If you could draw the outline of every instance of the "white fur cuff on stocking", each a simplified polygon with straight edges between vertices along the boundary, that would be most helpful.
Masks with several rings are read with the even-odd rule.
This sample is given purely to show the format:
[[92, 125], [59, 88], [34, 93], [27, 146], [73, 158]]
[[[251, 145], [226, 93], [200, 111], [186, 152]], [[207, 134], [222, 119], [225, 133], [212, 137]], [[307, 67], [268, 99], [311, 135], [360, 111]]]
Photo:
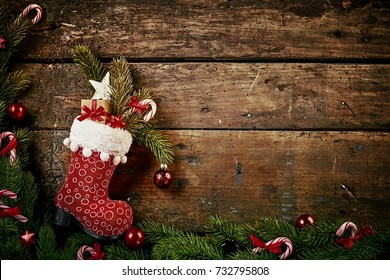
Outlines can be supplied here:
[[92, 151], [97, 151], [103, 154], [112, 155], [124, 161], [124, 157], [131, 147], [132, 141], [132, 135], [126, 130], [118, 128], [113, 128], [109, 126], [86, 119], [87, 120], [80, 121], [76, 118], [73, 123], [70, 132], [70, 138], [64, 141], [65, 145], [69, 146], [73, 150], [77, 150], [81, 146], [86, 152], [85, 156], [91, 156], [88, 154]]

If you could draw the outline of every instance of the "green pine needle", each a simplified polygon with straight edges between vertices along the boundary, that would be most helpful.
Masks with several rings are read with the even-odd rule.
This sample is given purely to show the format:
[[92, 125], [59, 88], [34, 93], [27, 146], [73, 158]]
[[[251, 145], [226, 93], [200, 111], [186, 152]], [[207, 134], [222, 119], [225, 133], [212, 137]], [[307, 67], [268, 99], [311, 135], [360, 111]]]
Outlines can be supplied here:
[[46, 225], [41, 227], [38, 233], [37, 252], [37, 258], [40, 260], [51, 260], [58, 259], [58, 253], [56, 243], [56, 238], [53, 229], [49, 226]]
[[157, 131], [156, 131], [146, 125], [141, 129], [133, 131], [133, 135], [137, 144], [144, 145], [153, 153], [157, 160], [161, 164], [168, 164], [173, 162], [173, 149], [172, 145], [167, 137]]
[[127, 61], [124, 57], [119, 57], [121, 58], [113, 59], [110, 74], [110, 82], [112, 93], [109, 99], [111, 114], [116, 116], [123, 115], [128, 111], [126, 104], [131, 101], [131, 98], [133, 90], [133, 80], [131, 74], [129, 65]]
[[155, 244], [161, 240], [168, 237], [176, 238], [177, 237], [182, 237], [185, 235], [184, 234], [176, 229], [154, 221], [143, 221], [139, 223], [139, 226], [143, 231], [145, 235], [145, 242], [149, 244]]
[[266, 242], [277, 237], [287, 237], [293, 241], [298, 238], [299, 234], [294, 226], [283, 220], [275, 218], [262, 218], [256, 223], [252, 229], [254, 234], [265, 242]]
[[9, 104], [13, 102], [14, 99], [18, 97], [21, 92], [28, 88], [30, 81], [28, 78], [28, 76], [25, 72], [21, 71], [16, 71], [6, 75], [4, 80], [1, 86], [0, 87], [0, 96], [2, 100], [3, 101]]
[[218, 243], [221, 244], [226, 239], [231, 239], [236, 241], [239, 246], [245, 246], [250, 245], [249, 237], [252, 229], [248, 226], [239, 226], [231, 222], [226, 221], [222, 217], [218, 216], [210, 216], [208, 222], [205, 226], [205, 230], [207, 234], [218, 240]]
[[116, 244], [104, 247], [105, 257], [105, 259], [114, 260], [146, 260], [150, 259], [150, 256], [147, 251], [141, 248], [135, 249], [130, 249], [124, 244], [122, 240]]
[[72, 53], [74, 62], [80, 66], [84, 73], [85, 77], [89, 80], [101, 81], [104, 77], [106, 73], [102, 63], [98, 60], [88, 47], [82, 45], [78, 45], [73, 48]]
[[222, 250], [211, 245], [206, 238], [190, 233], [181, 236], [175, 237], [171, 237], [164, 239], [160, 240], [153, 248], [152, 252], [152, 256], [154, 259], [165, 260], [214, 260], [223, 259], [223, 255]]
[[0, 131], [6, 131], [9, 126], [7, 115], [7, 103], [2, 100], [0, 100]]

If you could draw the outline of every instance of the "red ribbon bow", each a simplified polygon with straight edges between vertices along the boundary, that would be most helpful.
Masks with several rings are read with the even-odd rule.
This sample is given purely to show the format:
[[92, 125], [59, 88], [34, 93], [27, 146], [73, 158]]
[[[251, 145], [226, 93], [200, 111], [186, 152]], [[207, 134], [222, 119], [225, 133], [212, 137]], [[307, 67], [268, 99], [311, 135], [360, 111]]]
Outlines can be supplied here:
[[104, 256], [104, 252], [101, 252], [100, 249], [100, 244], [95, 242], [94, 247], [95, 254], [91, 255], [92, 256], [87, 259], [91, 260], [101, 260]]
[[111, 127], [114, 128], [123, 128], [127, 125], [126, 124], [124, 121], [122, 116], [115, 116], [111, 115], [107, 124]]
[[132, 107], [139, 115], [144, 111], [148, 110], [148, 104], [143, 105], [139, 103], [139, 102], [136, 96], [132, 96], [131, 101], [132, 102], [127, 103], [126, 106]]
[[103, 119], [102, 117], [108, 117], [109, 115], [109, 113], [105, 111], [104, 107], [100, 106], [97, 109], [97, 100], [95, 99], [93, 99], [91, 109], [85, 105], [82, 106], [82, 107], [83, 112], [82, 115], [77, 118], [80, 121], [82, 121], [86, 119], [91, 119], [92, 121], [96, 121], [100, 122], [104, 120]]
[[255, 236], [256, 235], [251, 234], [250, 237], [253, 246], [267, 249], [269, 252], [280, 255], [281, 253], [281, 245], [284, 243], [282, 242], [278, 242], [271, 244], [267, 246], [264, 242]]
[[0, 150], [0, 156], [4, 156], [10, 151], [17, 148], [17, 142], [16, 138], [11, 138], [13, 139], [9, 141], [9, 142], [4, 148]]
[[0, 218], [7, 217], [13, 217], [17, 219], [19, 221], [23, 223], [25, 223], [29, 220], [26, 217], [21, 214], [21, 209], [17, 206], [11, 208], [6, 205], [1, 201], [1, 197], [4, 196], [8, 197], [13, 200], [17, 200], [17, 194], [9, 190], [3, 189], [5, 190], [0, 190]]
[[370, 227], [363, 225], [354, 237], [348, 238], [343, 238], [336, 240], [336, 243], [341, 245], [345, 247], [344, 248], [348, 250], [352, 248], [356, 241], [368, 235], [374, 235], [374, 230]]
[[18, 215], [21, 215], [21, 212], [19, 207], [17, 206], [15, 207], [6, 209], [2, 209], [0, 212], [0, 218], [7, 217], [14, 217]]

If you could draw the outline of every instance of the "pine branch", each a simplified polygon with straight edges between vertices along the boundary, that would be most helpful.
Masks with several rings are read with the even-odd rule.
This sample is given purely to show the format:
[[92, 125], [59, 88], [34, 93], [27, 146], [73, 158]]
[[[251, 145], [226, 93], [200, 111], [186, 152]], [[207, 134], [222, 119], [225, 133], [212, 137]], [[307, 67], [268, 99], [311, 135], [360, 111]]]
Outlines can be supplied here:
[[4, 80], [0, 86], [0, 99], [8, 104], [12, 103], [19, 95], [23, 90], [27, 89], [30, 83], [30, 79], [29, 81], [28, 76], [24, 71], [16, 71], [5, 75]]
[[[16, 164], [11, 165], [10, 162], [9, 156], [4, 156], [6, 157], [0, 157], [0, 175], [1, 189], [7, 189], [12, 191], [18, 194], [23, 187], [23, 182], [21, 179], [23, 175], [23, 171], [19, 164], [18, 164], [16, 160]], [[9, 202], [12, 203], [12, 201]], [[3, 198], [6, 199], [8, 198]]]
[[208, 222], [205, 226], [205, 232], [209, 235], [216, 239], [218, 239], [218, 243], [221, 244], [227, 238], [236, 240], [239, 246], [246, 246], [250, 245], [250, 239], [249, 237], [251, 232], [251, 228], [247, 226], [239, 226], [230, 222], [228, 222], [219, 216], [211, 216], [208, 221]]
[[119, 242], [119, 243], [113, 245], [107, 246], [105, 246], [104, 250], [105, 254], [105, 258], [111, 260], [149, 260], [150, 256], [146, 250], [142, 248], [137, 248], [139, 249], [133, 250], [129, 249], [123, 242]]
[[338, 245], [335, 243], [330, 243], [332, 244], [328, 244], [328, 246], [324, 247], [316, 247], [300, 252], [296, 257], [296, 259], [303, 260], [328, 260], [343, 259], [347, 259], [346, 255], [347, 251], [342, 247]]
[[4, 34], [6, 30], [7, 26], [7, 22], [8, 22], [10, 16], [9, 15], [11, 14], [9, 10], [9, 7], [4, 4], [0, 4], [0, 34]]
[[6, 41], [7, 45], [6, 49], [0, 52], [0, 76], [6, 72], [7, 66], [12, 55], [17, 51], [17, 47], [20, 43], [26, 36], [28, 32], [32, 25], [30, 20], [26, 18], [21, 18], [19, 17], [14, 20], [12, 18], [11, 22], [7, 23], [5, 28], [3, 30], [3, 36]]
[[264, 250], [257, 254], [255, 254], [251, 248], [246, 248], [243, 250], [241, 250], [234, 254], [233, 255], [229, 255], [227, 259], [232, 260], [278, 260], [279, 258], [280, 257], [276, 254], [272, 254], [266, 250]]
[[46, 225], [41, 227], [38, 233], [37, 252], [37, 256], [39, 260], [51, 260], [58, 259], [58, 253], [56, 243], [56, 239], [55, 234], [52, 228], [51, 227]]
[[219, 247], [218, 249], [212, 246], [207, 242], [207, 238], [201, 237], [191, 233], [184, 234], [186, 235], [175, 237], [169, 237], [161, 240], [153, 247], [152, 252], [152, 258], [160, 260], [209, 260], [213, 259], [214, 260], [223, 259], [223, 254], [221, 249]]
[[127, 61], [123, 56], [117, 59], [113, 59], [112, 63], [112, 67], [110, 73], [110, 83], [112, 90], [109, 100], [111, 110], [111, 114], [118, 116], [124, 115], [127, 110], [126, 105], [131, 99], [133, 88], [133, 80], [131, 74], [129, 65]]
[[17, 150], [17, 160], [20, 165], [23, 169], [26, 169], [31, 163], [29, 150], [34, 137], [34, 133], [26, 128], [20, 128], [15, 131], [14, 134], [16, 138], [18, 143]]
[[6, 131], [9, 125], [6, 115], [7, 115], [7, 104], [3, 101], [0, 98], [0, 131]]
[[13, 218], [9, 217], [10, 218], [4, 218], [0, 219], [0, 236], [4, 237], [9, 236], [16, 236], [19, 234], [19, 230], [20, 222]]
[[3, 236], [0, 245], [0, 259], [3, 260], [31, 260], [35, 258], [27, 247], [23, 246], [20, 240], [20, 235], [18, 232], [18, 234], [10, 236]]
[[75, 260], [77, 256], [77, 252], [81, 246], [86, 245], [88, 245], [92, 247], [95, 242], [97, 242], [98, 241], [94, 238], [82, 232], [77, 232], [73, 234], [66, 240], [65, 247], [61, 250], [59, 255], [59, 259], [66, 260]]
[[151, 93], [149, 89], [144, 87], [144, 88], [139, 89], [133, 93], [136, 97], [137, 95], [138, 100], [149, 99], [153, 99], [153, 95]]
[[76, 64], [78, 64], [83, 71], [86, 78], [89, 80], [101, 81], [104, 77], [106, 73], [102, 63], [98, 60], [88, 47], [82, 45], [78, 45], [73, 48], [72, 53], [73, 59]]
[[143, 231], [145, 235], [145, 242], [148, 244], [153, 245], [165, 238], [170, 237], [174, 238], [179, 237], [183, 237], [184, 235], [183, 233], [172, 227], [170, 227], [160, 223], [152, 221], [140, 221], [139, 226]]
[[274, 218], [262, 218], [256, 223], [252, 229], [254, 234], [260, 238], [265, 242], [278, 237], [288, 237], [292, 242], [300, 237], [295, 227], [283, 220]]
[[168, 164], [173, 162], [173, 149], [172, 145], [167, 137], [156, 131], [146, 125], [137, 130], [130, 128], [129, 129], [133, 134], [135, 142], [140, 145], [144, 145], [153, 153], [157, 160], [161, 164]]
[[306, 250], [311, 248], [316, 247], [326, 246], [327, 244], [334, 243], [336, 239], [336, 235], [335, 234], [339, 226], [342, 222], [335, 223], [328, 221], [319, 221], [313, 226], [308, 226], [301, 229], [300, 232], [299, 238], [294, 240], [296, 251], [300, 251], [301, 249]]
[[34, 214], [35, 210], [36, 203], [38, 198], [38, 191], [34, 176], [31, 173], [27, 172], [23, 174], [22, 179], [21, 177], [23, 187], [18, 196], [20, 201], [20, 207], [21, 213], [29, 219], [26, 225], [24, 226], [28, 227], [33, 224], [35, 216]]

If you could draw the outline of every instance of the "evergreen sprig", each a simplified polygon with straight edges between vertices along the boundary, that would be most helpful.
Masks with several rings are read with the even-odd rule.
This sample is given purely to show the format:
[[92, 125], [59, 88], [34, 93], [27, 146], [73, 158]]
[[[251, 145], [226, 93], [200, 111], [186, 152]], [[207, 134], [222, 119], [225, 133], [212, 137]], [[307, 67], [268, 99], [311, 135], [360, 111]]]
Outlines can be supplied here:
[[112, 92], [109, 99], [111, 114], [116, 115], [124, 115], [128, 109], [126, 105], [131, 99], [133, 92], [133, 80], [131, 74], [129, 65], [124, 57], [113, 59], [110, 74], [110, 84]]
[[140, 248], [134, 250], [130, 250], [123, 242], [118, 242], [114, 245], [110, 246], [106, 246], [104, 249], [105, 255], [105, 259], [114, 260], [147, 260], [151, 258], [150, 255], [146, 249]]
[[27, 36], [28, 32], [32, 26], [31, 21], [25, 18], [18, 17], [16, 18], [11, 15], [8, 8], [3, 4], [0, 8], [0, 26], [1, 34], [6, 41], [6, 48], [0, 51], [0, 76], [3, 76], [7, 71], [10, 59], [15, 53], [18, 50], [17, 47], [23, 39]]
[[205, 226], [205, 232], [209, 235], [218, 240], [218, 243], [221, 244], [226, 239], [232, 239], [236, 241], [240, 246], [246, 246], [250, 245], [250, 241], [248, 237], [252, 231], [249, 225], [240, 226], [233, 223], [225, 220], [220, 216], [210, 216], [208, 222]]
[[157, 160], [161, 164], [168, 164], [173, 162], [173, 148], [171, 143], [168, 138], [164, 135], [155, 130], [154, 130], [147, 126], [144, 126], [144, 129], [136, 130], [133, 131], [134, 138], [136, 143], [140, 145], [144, 145], [153, 153]]
[[[0, 6], [0, 35], [6, 40], [5, 47], [0, 50], [0, 132], [7, 131], [11, 131], [17, 139], [16, 160], [11, 163], [9, 154], [0, 157], [0, 189], [13, 191], [17, 196], [17, 201], [13, 200], [5, 196], [1, 196], [1, 201], [9, 207], [19, 207], [21, 214], [28, 218], [28, 223], [23, 223], [12, 217], [2, 217], [0, 220], [0, 234], [1, 238], [0, 247], [0, 259], [35, 259], [37, 256], [35, 250], [31, 250], [22, 244], [19, 237], [24, 233], [26, 229], [37, 232], [42, 230], [42, 236], [45, 236], [45, 229], [41, 228], [42, 224], [38, 224], [39, 219], [35, 213], [38, 195], [38, 189], [34, 177], [29, 169], [31, 162], [29, 148], [34, 134], [26, 128], [18, 127], [22, 124], [14, 125], [7, 117], [7, 108], [29, 86], [30, 82], [27, 73], [18, 70], [13, 72], [9, 71], [9, 65], [11, 57], [18, 51], [17, 47], [26, 36], [32, 25], [31, 20], [21, 17], [13, 17], [3, 2]], [[8, 143], [9, 139], [3, 139], [1, 148]], [[54, 243], [50, 243], [45, 250]], [[43, 243], [41, 252], [44, 252]]]
[[[206, 225], [204, 234], [186, 233], [169, 226], [160, 223], [148, 221], [141, 222], [140, 226], [146, 237], [146, 245], [143, 249], [151, 248], [150, 258], [155, 259], [173, 260], [210, 259], [247, 260], [279, 260], [279, 255], [264, 250], [255, 255], [249, 236], [252, 232], [262, 238], [264, 242], [283, 236], [289, 238], [293, 244], [293, 252], [289, 259], [327, 260], [332, 259], [382, 259], [389, 256], [388, 245], [390, 241], [388, 234], [382, 234], [377, 232], [373, 235], [366, 236], [356, 241], [354, 246], [349, 250], [336, 243], [335, 233], [338, 228], [339, 222], [321, 221], [313, 227], [306, 227], [298, 231], [294, 226], [281, 219], [273, 218], [263, 218], [253, 225], [237, 225], [218, 216], [212, 216]], [[236, 240], [238, 245], [238, 251], [225, 255], [221, 247], [222, 241], [227, 238]], [[282, 250], [286, 249], [282, 245]]]
[[80, 66], [84, 73], [86, 78], [89, 80], [101, 81], [106, 73], [102, 63], [98, 60], [88, 47], [82, 45], [78, 45], [73, 48], [72, 53], [74, 62]]
[[58, 259], [58, 252], [55, 233], [52, 227], [48, 225], [43, 225], [38, 232], [37, 253], [37, 258], [40, 260], [53, 260]]

